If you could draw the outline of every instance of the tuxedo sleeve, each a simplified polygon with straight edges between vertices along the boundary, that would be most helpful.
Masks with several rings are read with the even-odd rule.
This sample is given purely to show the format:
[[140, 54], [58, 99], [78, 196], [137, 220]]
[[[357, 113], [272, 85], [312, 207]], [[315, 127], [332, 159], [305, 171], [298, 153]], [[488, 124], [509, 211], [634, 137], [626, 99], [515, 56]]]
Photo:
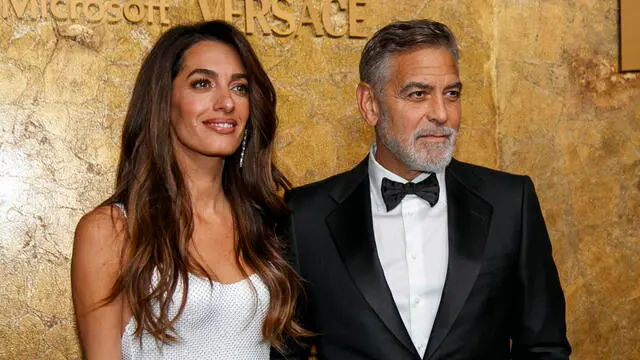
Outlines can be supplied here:
[[519, 253], [517, 302], [516, 313], [513, 318], [515, 322], [512, 338], [512, 360], [552, 360], [569, 359], [571, 349], [566, 336], [565, 309], [565, 301], [558, 274], [553, 258], [551, 244], [534, 187], [529, 177], [525, 177], [522, 198], [522, 223], [521, 245]]
[[[307, 360], [311, 355], [311, 349], [314, 343], [314, 337], [296, 339], [286, 338], [284, 343], [282, 349], [271, 348], [270, 360]], [[295, 236], [295, 221], [293, 213], [292, 213], [279, 231], [280, 235], [285, 241], [287, 246], [284, 253], [285, 258], [297, 273], [302, 276], [298, 259], [298, 251], [297, 242]], [[313, 326], [313, 321], [307, 310], [308, 306], [305, 287], [307, 283], [304, 277], [302, 280], [303, 290], [297, 300], [296, 309], [296, 320], [301, 326], [307, 330], [311, 330]], [[291, 196], [291, 191], [284, 194], [288, 207], [293, 211], [295, 210]]]
[[273, 347], [271, 348], [270, 357], [271, 360], [308, 360], [311, 355], [310, 353], [311, 345], [308, 341], [300, 340], [296, 340], [288, 339], [288, 340], [282, 349], [279, 350]]

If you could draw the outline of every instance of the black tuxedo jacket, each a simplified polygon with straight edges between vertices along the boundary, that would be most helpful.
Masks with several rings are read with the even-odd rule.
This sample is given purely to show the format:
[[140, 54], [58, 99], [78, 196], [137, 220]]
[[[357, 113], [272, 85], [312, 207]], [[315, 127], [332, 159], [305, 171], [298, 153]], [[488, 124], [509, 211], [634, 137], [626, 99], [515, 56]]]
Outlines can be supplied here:
[[[448, 205], [449, 256], [447, 274], [442, 297], [424, 359], [482, 359], [490, 360], [513, 359], [568, 359], [571, 350], [566, 337], [564, 297], [552, 256], [551, 245], [532, 182], [528, 177], [512, 175], [452, 160], [445, 173]], [[388, 286], [377, 254], [372, 223], [367, 158], [351, 171], [291, 191], [285, 196], [292, 211], [288, 232], [291, 262], [305, 281], [306, 296], [301, 299], [300, 319], [303, 326], [319, 335], [310, 341], [317, 346], [319, 359], [342, 360], [374, 359], [383, 360], [414, 360], [420, 358], [401, 319]], [[284, 359], [306, 359], [309, 348], [290, 345]], [[273, 358], [283, 358], [274, 352]]]

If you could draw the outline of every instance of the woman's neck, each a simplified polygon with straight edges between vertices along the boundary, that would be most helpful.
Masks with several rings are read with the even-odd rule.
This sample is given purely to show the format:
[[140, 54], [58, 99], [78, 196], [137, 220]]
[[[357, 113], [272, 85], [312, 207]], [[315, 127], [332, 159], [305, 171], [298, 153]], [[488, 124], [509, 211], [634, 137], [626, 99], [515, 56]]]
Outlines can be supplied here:
[[194, 156], [190, 156], [180, 151], [176, 151], [176, 158], [184, 179], [187, 190], [190, 196], [195, 216], [210, 216], [226, 211], [229, 207], [228, 201], [224, 193], [222, 186], [222, 176], [224, 165], [224, 158], [220, 157], [209, 157], [199, 154]]

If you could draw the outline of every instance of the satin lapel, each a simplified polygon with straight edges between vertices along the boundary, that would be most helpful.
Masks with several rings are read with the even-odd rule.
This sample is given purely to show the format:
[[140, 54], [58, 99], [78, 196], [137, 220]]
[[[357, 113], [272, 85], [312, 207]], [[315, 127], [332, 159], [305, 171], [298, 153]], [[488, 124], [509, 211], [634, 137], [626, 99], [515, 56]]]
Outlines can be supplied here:
[[406, 348], [417, 356], [418, 355], [397, 309], [383, 272], [377, 253], [374, 236], [372, 220], [368, 172], [365, 158], [364, 171], [358, 168], [362, 167], [363, 163], [353, 171], [360, 170], [359, 175], [349, 179], [352, 183], [338, 189], [334, 193], [334, 197], [339, 204], [335, 210], [327, 217], [326, 221], [342, 260], [356, 285], [366, 300], [381, 320]]
[[424, 359], [430, 359], [448, 333], [462, 308], [476, 280], [483, 256], [488, 234], [492, 211], [492, 207], [472, 189], [481, 184], [482, 180], [461, 167], [454, 159], [452, 163], [447, 169], [446, 176], [448, 216], [449, 256], [447, 274], [442, 296]]

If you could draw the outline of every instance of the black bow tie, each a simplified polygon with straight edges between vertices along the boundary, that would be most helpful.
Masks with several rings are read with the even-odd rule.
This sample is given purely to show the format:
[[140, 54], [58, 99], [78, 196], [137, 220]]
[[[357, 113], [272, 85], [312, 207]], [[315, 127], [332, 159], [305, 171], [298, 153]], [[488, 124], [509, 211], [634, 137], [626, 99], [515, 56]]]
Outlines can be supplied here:
[[435, 174], [431, 174], [425, 179], [417, 183], [408, 182], [404, 184], [390, 180], [387, 177], [382, 179], [381, 191], [384, 202], [388, 211], [390, 211], [398, 205], [407, 194], [413, 194], [418, 196], [427, 201], [432, 207], [436, 204], [439, 198], [439, 185]]

